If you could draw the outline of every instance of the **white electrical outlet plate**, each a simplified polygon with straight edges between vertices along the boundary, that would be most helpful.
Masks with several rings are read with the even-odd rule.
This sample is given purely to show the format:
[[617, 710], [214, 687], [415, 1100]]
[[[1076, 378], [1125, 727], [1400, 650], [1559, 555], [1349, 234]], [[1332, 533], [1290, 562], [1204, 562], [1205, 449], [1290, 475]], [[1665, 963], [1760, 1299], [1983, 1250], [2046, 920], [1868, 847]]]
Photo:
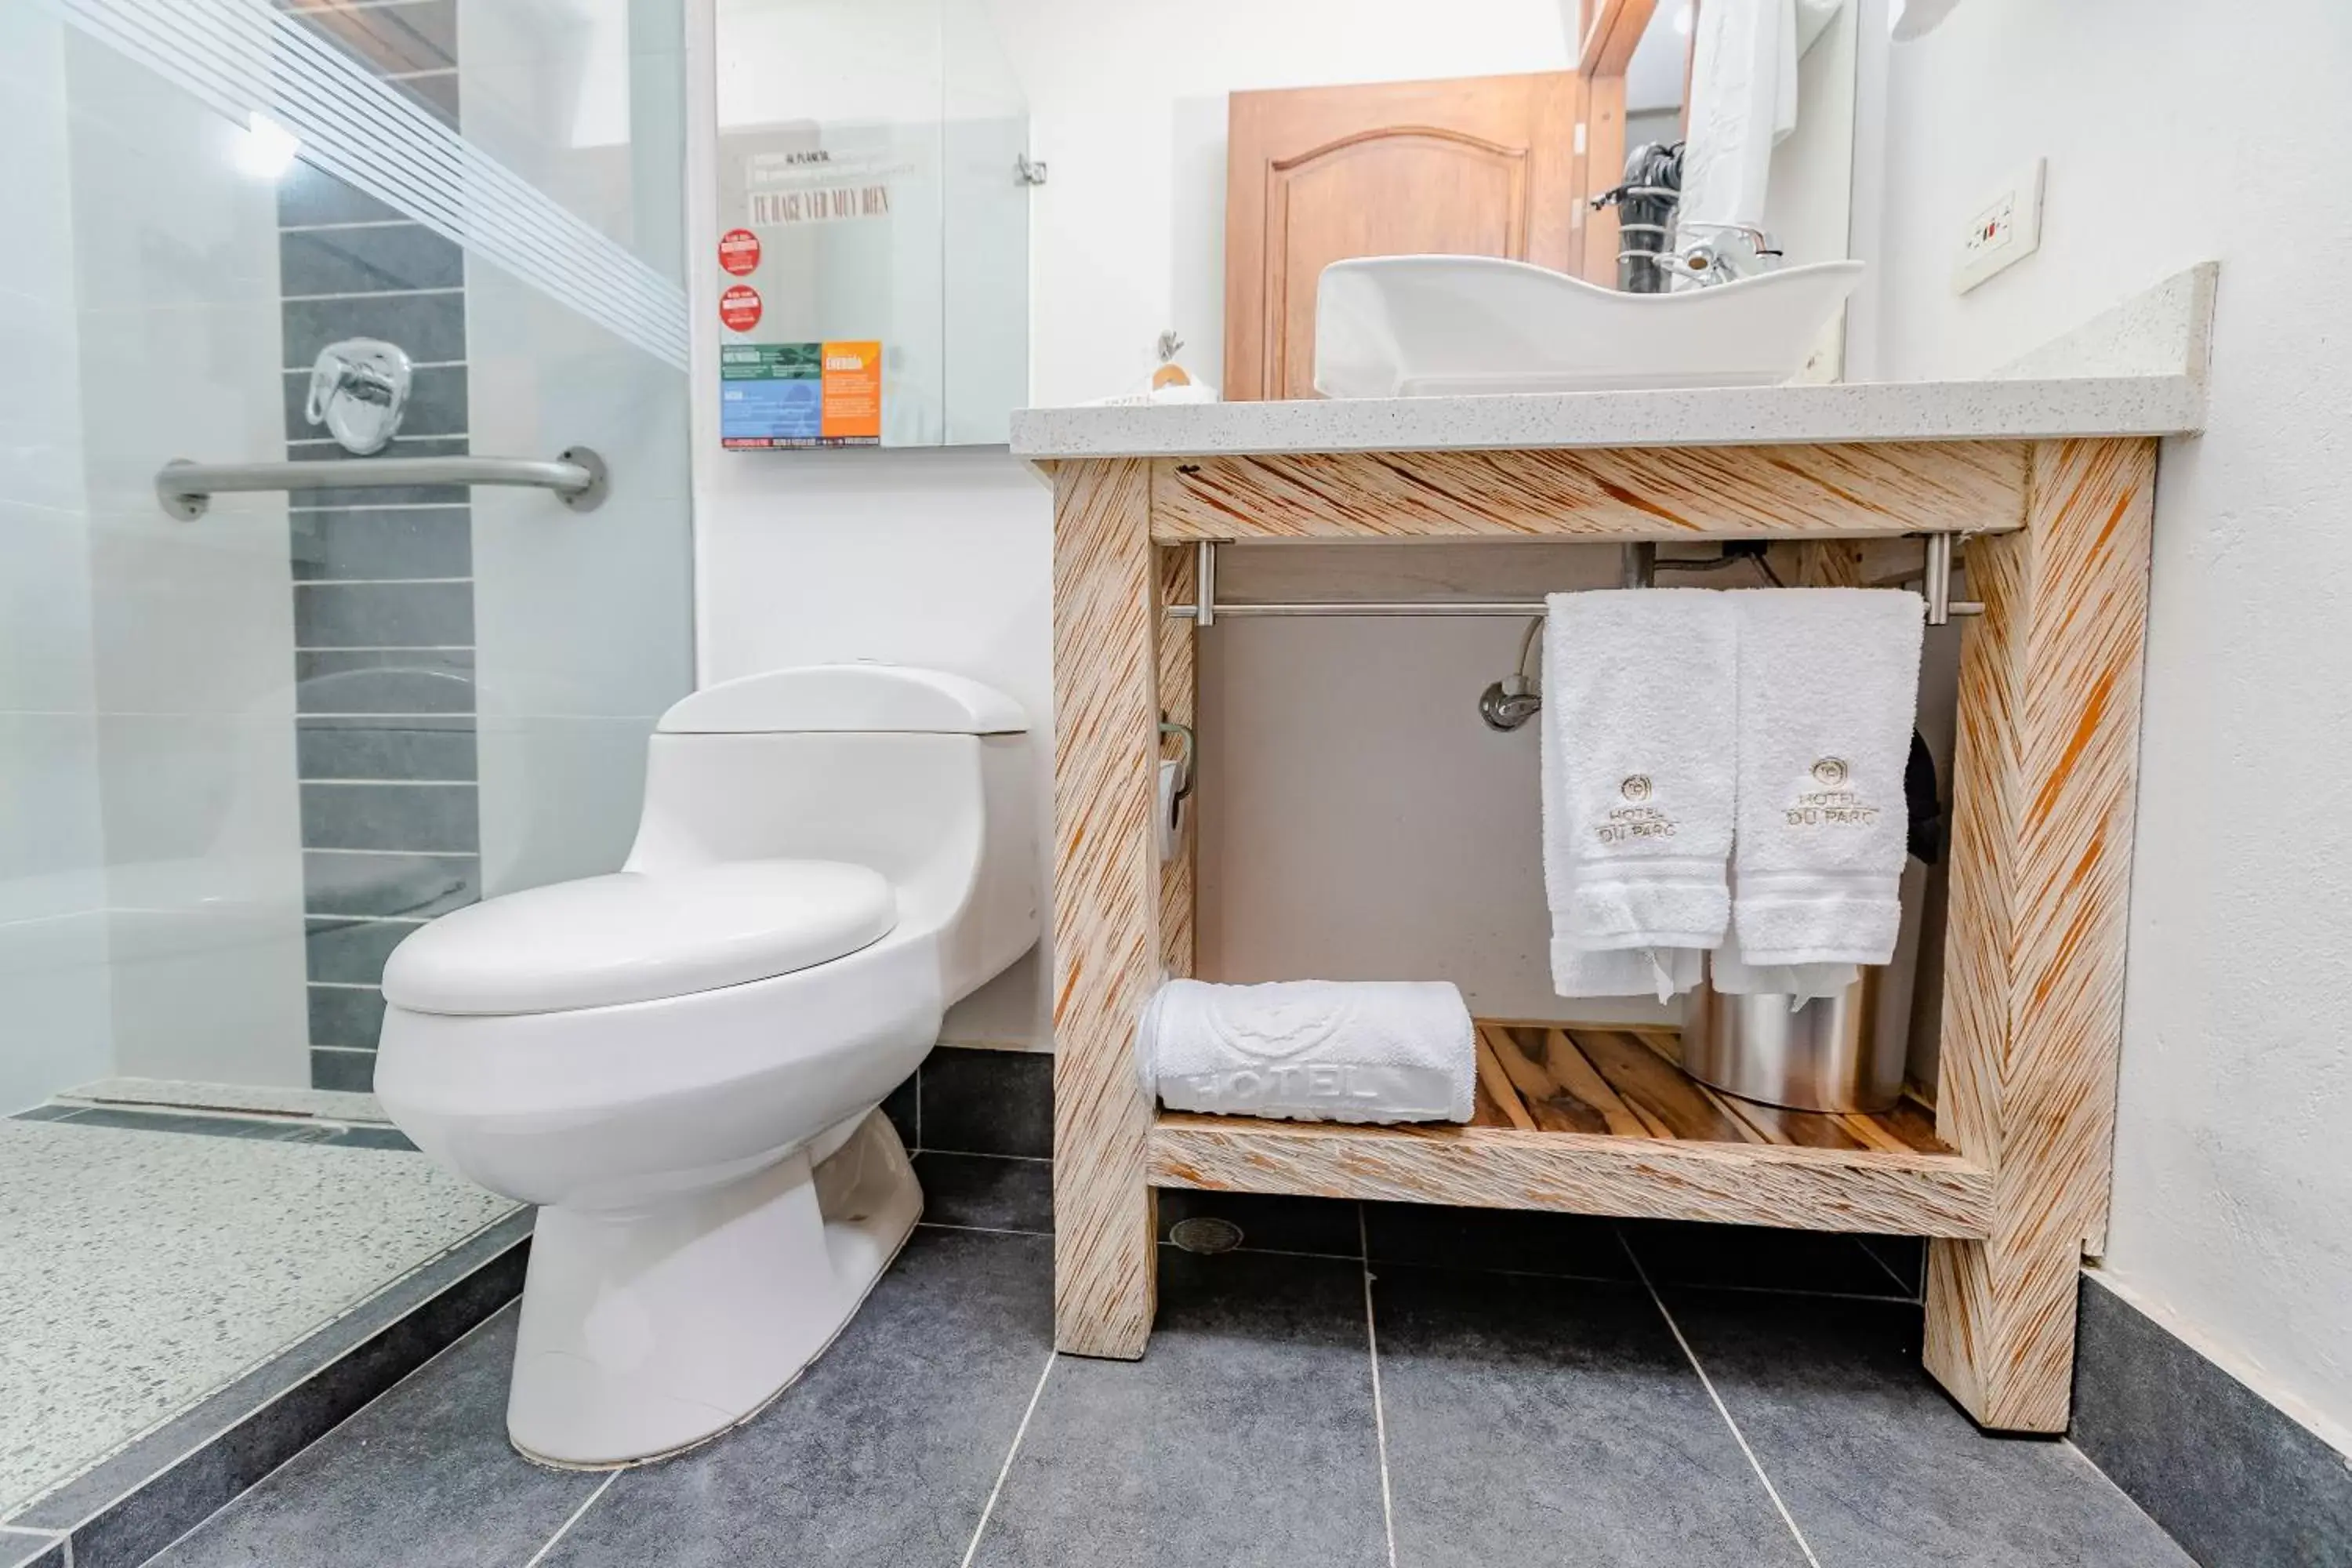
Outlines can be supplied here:
[[2037, 158], [1974, 210], [1959, 248], [1953, 276], [1955, 292], [1965, 293], [2038, 249], [2046, 159]]

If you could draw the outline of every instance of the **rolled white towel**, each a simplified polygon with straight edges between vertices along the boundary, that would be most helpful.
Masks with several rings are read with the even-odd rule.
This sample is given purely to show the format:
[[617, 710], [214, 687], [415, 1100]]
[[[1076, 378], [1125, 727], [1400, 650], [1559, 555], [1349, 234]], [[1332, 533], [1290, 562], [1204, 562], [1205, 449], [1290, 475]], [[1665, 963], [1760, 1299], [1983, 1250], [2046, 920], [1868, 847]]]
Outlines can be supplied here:
[[1297, 981], [1232, 986], [1181, 979], [1165, 984], [1145, 1005], [1137, 1048], [1146, 1083], [1171, 1110], [1342, 1122], [1467, 1121], [1474, 1111], [1476, 1040], [1470, 1015], [1456, 986], [1443, 983]]

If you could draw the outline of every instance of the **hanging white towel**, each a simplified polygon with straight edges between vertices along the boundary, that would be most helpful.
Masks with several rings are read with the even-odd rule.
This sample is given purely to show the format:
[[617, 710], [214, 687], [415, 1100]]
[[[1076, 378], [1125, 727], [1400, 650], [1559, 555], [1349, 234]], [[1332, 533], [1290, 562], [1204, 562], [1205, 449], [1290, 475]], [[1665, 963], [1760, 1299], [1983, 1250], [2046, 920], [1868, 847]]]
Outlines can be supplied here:
[[[1860, 967], [1853, 963], [1807, 963], [1750, 964], [1739, 949], [1736, 918], [1721, 946], [1708, 956], [1709, 981], [1714, 990], [1726, 995], [1787, 995], [1793, 1005], [1813, 999], [1841, 995], [1860, 977]], [[1738, 909], [1738, 885], [1736, 875], [1733, 883], [1734, 909]]]
[[1145, 1006], [1136, 1047], [1146, 1083], [1171, 1109], [1275, 1118], [1355, 1122], [1468, 1121], [1474, 1110], [1476, 1042], [1471, 1016], [1456, 986], [1441, 983], [1300, 981], [1233, 986], [1179, 978], [1164, 984]]
[[1696, 984], [1703, 953], [1722, 939], [1731, 908], [1727, 876], [1733, 831], [1736, 648], [1734, 612], [1727, 595], [1711, 591], [1644, 589], [1552, 595], [1545, 636], [1541, 763], [1545, 877], [1553, 930], [1551, 957], [1555, 991], [1563, 995], [1675, 994]]
[[1911, 592], [1858, 589], [1794, 589], [1736, 593], [1738, 613], [1738, 817], [1733, 921], [1738, 960], [1750, 966], [1885, 963], [1892, 958], [1901, 918], [1899, 885], [1907, 844], [1904, 772], [1915, 720], [1923, 620], [1922, 600]]
[[1794, 129], [1797, 107], [1797, 0], [1706, 0], [1697, 9], [1679, 213], [1685, 222], [1762, 224], [1763, 220], [1773, 144]]

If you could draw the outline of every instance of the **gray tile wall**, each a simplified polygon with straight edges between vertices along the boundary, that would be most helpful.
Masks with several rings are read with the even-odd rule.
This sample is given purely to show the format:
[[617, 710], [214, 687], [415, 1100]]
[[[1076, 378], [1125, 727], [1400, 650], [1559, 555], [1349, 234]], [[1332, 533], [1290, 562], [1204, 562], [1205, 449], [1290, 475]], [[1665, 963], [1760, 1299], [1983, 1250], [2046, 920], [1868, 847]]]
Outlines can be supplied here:
[[[310, 1037], [314, 1088], [367, 1090], [384, 1006], [378, 984], [389, 951], [426, 919], [479, 898], [479, 837], [476, 754], [471, 517], [464, 488], [408, 488], [315, 491], [295, 497], [290, 515], [295, 609], [298, 750], [305, 868]], [[351, 336], [380, 337], [403, 346], [417, 367], [400, 435], [383, 457], [467, 452], [468, 420], [464, 255], [457, 246], [332, 175], [299, 163], [279, 185], [285, 427], [289, 458], [312, 461], [346, 456], [302, 416], [310, 363], [320, 346]], [[456, 0], [399, 0], [353, 8], [278, 0], [317, 32], [453, 127], [458, 120]]]

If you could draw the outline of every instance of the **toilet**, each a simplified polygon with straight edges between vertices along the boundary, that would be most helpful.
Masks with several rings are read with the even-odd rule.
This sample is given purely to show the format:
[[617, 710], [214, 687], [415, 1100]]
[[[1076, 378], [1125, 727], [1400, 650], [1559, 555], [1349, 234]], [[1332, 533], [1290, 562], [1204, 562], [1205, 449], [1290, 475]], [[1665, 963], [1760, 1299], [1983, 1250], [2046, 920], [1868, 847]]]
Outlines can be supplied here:
[[1005, 695], [953, 674], [861, 663], [778, 670], [715, 685], [672, 706], [651, 736], [642, 823], [622, 871], [497, 897], [421, 927], [387, 961], [376, 1091], [391, 1119], [427, 1153], [489, 1190], [541, 1206], [523, 1296], [508, 1415], [510, 1440], [529, 1458], [568, 1467], [614, 1467], [663, 1457], [722, 1432], [763, 1407], [845, 1327], [915, 1225], [923, 1200], [903, 1145], [877, 1106], [935, 1044], [946, 1008], [1020, 958], [1039, 934], [1034, 774], [1025, 714]]

